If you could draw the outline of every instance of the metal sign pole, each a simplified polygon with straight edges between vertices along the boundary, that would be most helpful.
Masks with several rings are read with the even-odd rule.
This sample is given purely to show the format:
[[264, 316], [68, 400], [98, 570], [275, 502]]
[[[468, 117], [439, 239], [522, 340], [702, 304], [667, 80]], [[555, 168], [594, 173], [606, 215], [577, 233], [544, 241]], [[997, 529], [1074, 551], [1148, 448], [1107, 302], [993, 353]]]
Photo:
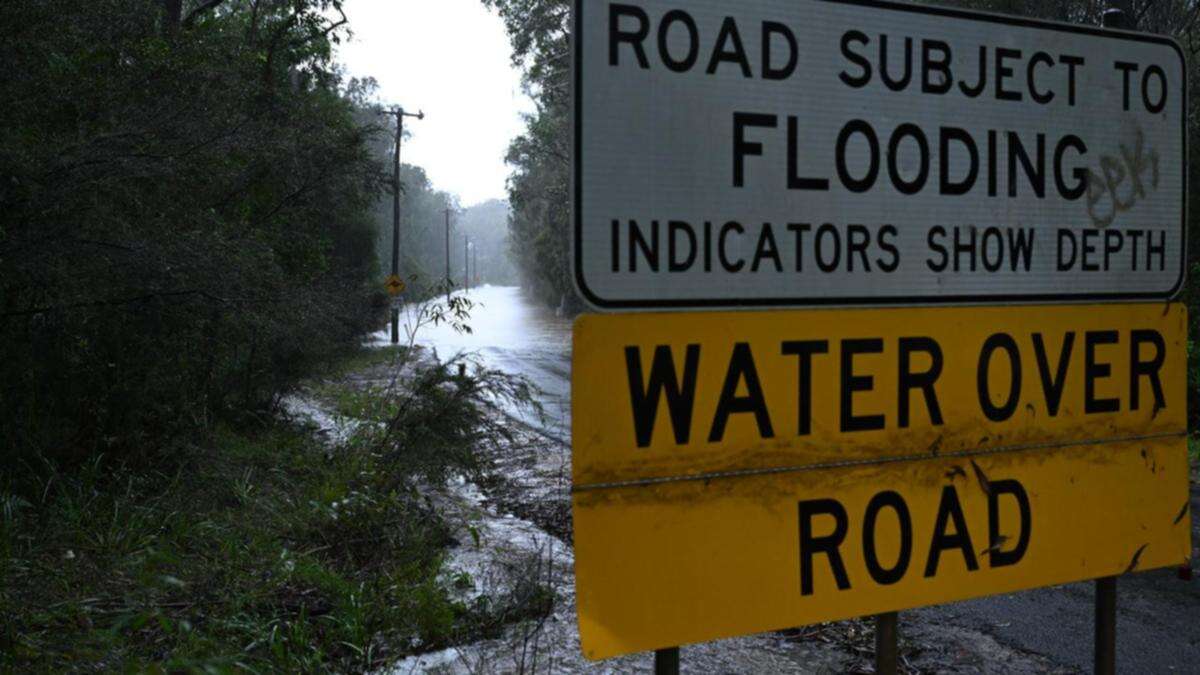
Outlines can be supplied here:
[[876, 629], [875, 672], [880, 675], [895, 675], [898, 671], [898, 612], [889, 612], [875, 616]]
[[[1115, 674], [1116, 638], [1116, 585], [1117, 577], [1099, 578], [1095, 583], [1094, 671], [1099, 675], [1111, 675]], [[1133, 29], [1131, 7], [1128, 0], [1117, 0], [1111, 3], [1101, 16], [1104, 27], [1128, 30]]]
[[1115, 673], [1116, 641], [1116, 590], [1117, 576], [1098, 579], [1095, 583], [1095, 637], [1094, 672], [1098, 675], [1111, 675]]
[[655, 675], [677, 675], [680, 671], [680, 656], [678, 647], [674, 647], [664, 649], [656, 650], [655, 655], [655, 664], [654, 669]]

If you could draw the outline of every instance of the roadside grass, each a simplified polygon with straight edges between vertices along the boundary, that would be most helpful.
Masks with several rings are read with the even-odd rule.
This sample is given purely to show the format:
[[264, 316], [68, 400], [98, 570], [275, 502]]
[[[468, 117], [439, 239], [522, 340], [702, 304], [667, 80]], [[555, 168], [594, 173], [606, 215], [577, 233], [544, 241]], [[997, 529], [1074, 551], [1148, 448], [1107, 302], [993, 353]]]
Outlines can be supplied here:
[[307, 388], [308, 393], [320, 401], [334, 414], [346, 418], [369, 422], [383, 423], [396, 412], [395, 388], [390, 380], [395, 372], [422, 359], [420, 347], [399, 345], [379, 348], [363, 349], [348, 353], [327, 365]]
[[[453, 534], [430, 504], [426, 487], [449, 474], [470, 471], [479, 464], [474, 447], [496, 431], [480, 423], [479, 395], [494, 385], [485, 378], [456, 375], [440, 363], [420, 378], [410, 394], [391, 394], [379, 409], [394, 411], [388, 424], [374, 425], [331, 453], [307, 431], [281, 422], [255, 428], [218, 427], [202, 441], [181, 445], [139, 466], [124, 465], [101, 456], [69, 471], [46, 462], [7, 468], [0, 480], [0, 671], [92, 670], [165, 672], [260, 671], [361, 671], [379, 667], [396, 658], [496, 635], [509, 623], [545, 614], [546, 593], [524, 590], [509, 597], [462, 600], [454, 588], [471, 582], [446, 573], [444, 562]], [[384, 357], [368, 353], [344, 374]], [[415, 447], [436, 438], [437, 448]]]
[[408, 360], [417, 348], [406, 345], [389, 346], [370, 348], [361, 348], [348, 350], [325, 364], [317, 374], [322, 377], [334, 380], [353, 374]]

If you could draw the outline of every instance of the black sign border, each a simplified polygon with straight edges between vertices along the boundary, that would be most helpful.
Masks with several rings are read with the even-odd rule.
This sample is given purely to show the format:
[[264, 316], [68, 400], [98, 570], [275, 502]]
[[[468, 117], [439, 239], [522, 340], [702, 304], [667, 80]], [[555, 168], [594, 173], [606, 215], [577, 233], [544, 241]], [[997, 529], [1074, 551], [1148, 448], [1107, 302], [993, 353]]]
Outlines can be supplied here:
[[629, 309], [654, 310], [692, 308], [730, 309], [745, 308], [786, 307], [976, 305], [995, 305], [1027, 303], [1118, 301], [1171, 301], [1185, 285], [1187, 263], [1188, 164], [1187, 125], [1187, 60], [1179, 43], [1170, 37], [1146, 33], [1141, 33], [927, 5], [904, 4], [885, 0], [817, 0], [813, 1], [881, 9], [1004, 25], [1166, 45], [1176, 52], [1182, 66], [1181, 146], [1182, 206], [1180, 270], [1175, 285], [1166, 292], [1016, 294], [889, 297], [861, 296], [848, 297], [636, 299], [612, 300], [601, 298], [588, 287], [583, 275], [582, 228], [582, 80], [582, 52], [583, 34], [580, 28], [583, 0], [572, 0], [572, 7], [572, 136], [572, 216], [574, 233], [572, 240], [572, 276], [577, 290], [588, 303], [599, 309]]

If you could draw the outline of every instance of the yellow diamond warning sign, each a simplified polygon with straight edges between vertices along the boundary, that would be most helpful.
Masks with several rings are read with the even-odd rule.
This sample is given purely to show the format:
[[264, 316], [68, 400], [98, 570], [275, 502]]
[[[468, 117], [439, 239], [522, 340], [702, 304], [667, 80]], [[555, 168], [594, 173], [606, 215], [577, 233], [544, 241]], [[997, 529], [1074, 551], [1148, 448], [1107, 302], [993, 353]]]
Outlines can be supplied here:
[[389, 275], [385, 281], [385, 287], [390, 296], [397, 296], [403, 292], [406, 286], [402, 279], [397, 275]]
[[598, 658], [1184, 563], [1190, 554], [1186, 444], [1186, 311], [1181, 305], [1145, 304], [584, 316], [575, 325], [573, 365], [573, 505], [579, 623], [584, 653]]

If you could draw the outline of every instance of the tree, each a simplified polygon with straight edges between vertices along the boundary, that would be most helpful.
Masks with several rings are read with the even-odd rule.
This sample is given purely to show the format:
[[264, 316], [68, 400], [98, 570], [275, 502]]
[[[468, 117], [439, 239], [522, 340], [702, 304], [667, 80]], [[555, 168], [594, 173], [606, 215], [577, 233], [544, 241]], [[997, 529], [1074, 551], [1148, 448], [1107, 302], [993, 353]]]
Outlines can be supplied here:
[[570, 269], [571, 242], [569, 185], [570, 127], [570, 3], [565, 0], [483, 0], [485, 6], [497, 10], [505, 24], [513, 49], [512, 62], [524, 71], [523, 81], [526, 91], [535, 100], [536, 112], [526, 116], [526, 131], [512, 142], [506, 159], [515, 169], [509, 180], [509, 199], [512, 209], [509, 226], [512, 253], [527, 285], [547, 303], [556, 305], [565, 301], [577, 306]]
[[0, 92], [0, 287], [0, 445], [8, 452], [76, 456], [147, 448], [219, 416], [244, 414], [271, 404], [288, 382], [308, 365], [374, 327], [375, 225], [369, 210], [387, 179], [368, 151], [370, 139], [382, 129], [356, 122], [355, 111], [366, 103], [343, 84], [330, 53], [345, 29], [339, 0], [251, 0], [167, 2], [152, 0], [11, 0], [0, 4], [0, 54], [7, 65]]

